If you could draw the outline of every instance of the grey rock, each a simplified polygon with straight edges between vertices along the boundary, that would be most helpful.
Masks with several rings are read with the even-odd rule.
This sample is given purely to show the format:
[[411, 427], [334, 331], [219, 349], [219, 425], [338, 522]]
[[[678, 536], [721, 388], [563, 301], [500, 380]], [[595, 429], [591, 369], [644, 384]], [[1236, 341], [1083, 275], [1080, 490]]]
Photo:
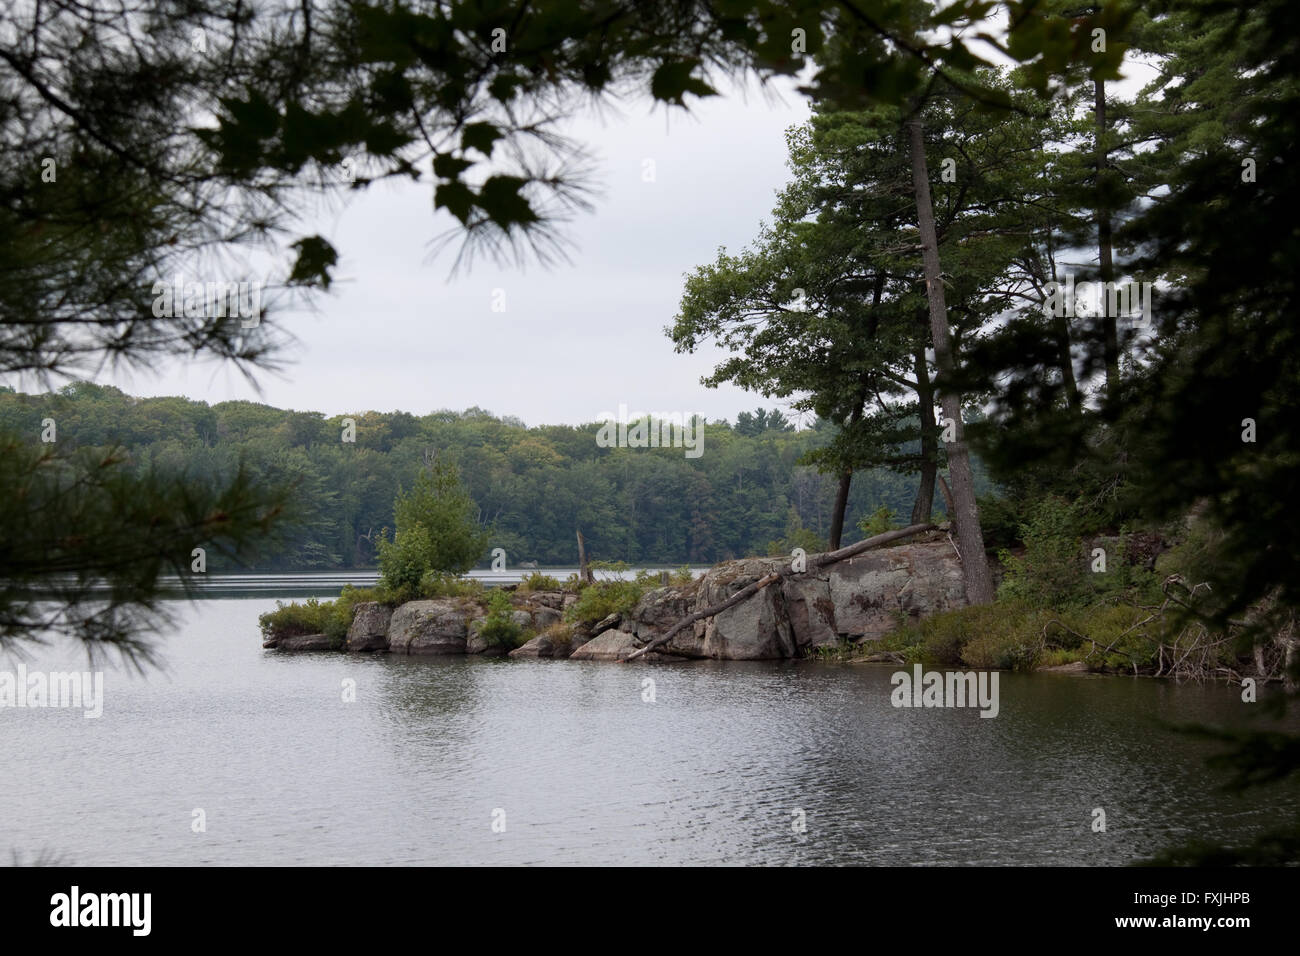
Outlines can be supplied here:
[[477, 605], [459, 598], [412, 601], [402, 605], [394, 612], [388, 630], [388, 644], [390, 652], [410, 654], [458, 654], [466, 652], [469, 621], [484, 615]]
[[346, 646], [349, 651], [367, 651], [386, 650], [388, 646], [388, 630], [393, 614], [392, 609], [377, 602], [366, 602], [356, 606], [354, 616], [346, 638]]
[[[827, 567], [790, 575], [777, 585], [770, 585], [745, 601], [695, 625], [696, 650], [688, 641], [675, 638], [671, 649], [687, 655], [726, 659], [770, 659], [802, 656], [808, 650], [845, 640], [875, 640], [901, 623], [966, 604], [960, 561], [947, 540], [940, 540], [876, 549]], [[711, 568], [698, 582], [693, 611], [716, 605], [766, 575], [790, 566], [784, 557], [729, 561]]]
[[876, 639], [900, 624], [967, 604], [960, 562], [947, 540], [876, 549], [831, 566], [827, 569], [836, 627], [839, 634], [851, 638]]
[[562, 621], [562, 612], [553, 608], [545, 606], [534, 608], [532, 615], [533, 627], [539, 630], [544, 630], [554, 624]]
[[809, 571], [792, 575], [782, 582], [782, 593], [788, 618], [798, 646], [802, 649], [814, 649], [824, 646], [835, 646], [840, 640], [835, 611], [835, 606], [831, 596], [829, 577], [825, 572]]
[[[593, 638], [571, 653], [569, 660], [618, 661], [644, 645], [632, 634], [623, 630], [611, 629]], [[658, 656], [654, 651], [638, 660]]]
[[[736, 660], [788, 658], [798, 656], [797, 644], [787, 612], [782, 588], [769, 585], [748, 599], [697, 624], [697, 635], [701, 637], [700, 652], [705, 657]], [[700, 579], [694, 609], [700, 610], [720, 603], [783, 565], [782, 559], [747, 559], [723, 563], [711, 569]]]
[[544, 607], [560, 611], [566, 606], [566, 594], [562, 591], [536, 591], [527, 594], [527, 600], [530, 605], [537, 607]]
[[316, 651], [337, 650], [337, 644], [333, 639], [324, 634], [309, 634], [281, 638], [272, 645], [280, 650], [287, 651]]
[[[636, 636], [641, 644], [645, 644], [661, 636], [694, 611], [695, 585], [661, 587], [646, 592], [628, 617], [620, 623], [619, 628]], [[703, 635], [691, 626], [677, 633], [661, 650], [665, 653], [697, 658], [707, 656], [703, 650]]]

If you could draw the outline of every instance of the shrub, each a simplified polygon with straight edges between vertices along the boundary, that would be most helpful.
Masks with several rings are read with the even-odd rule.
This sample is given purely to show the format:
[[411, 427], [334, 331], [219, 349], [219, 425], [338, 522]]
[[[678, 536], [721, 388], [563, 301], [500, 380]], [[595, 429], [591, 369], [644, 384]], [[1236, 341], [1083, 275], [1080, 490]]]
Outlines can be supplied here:
[[432, 549], [432, 539], [428, 528], [421, 524], [399, 530], [391, 540], [385, 535], [379, 539], [377, 550], [378, 564], [383, 585], [394, 594], [412, 594], [418, 592], [425, 573], [430, 571], [430, 553]]
[[378, 559], [383, 582], [394, 592], [418, 590], [426, 572], [460, 574], [470, 569], [482, 555], [487, 543], [488, 532], [477, 523], [477, 509], [461, 481], [455, 465], [438, 457], [429, 468], [420, 472], [410, 493], [399, 491], [394, 504], [396, 532], [390, 541], [386, 528], [378, 544]]
[[563, 586], [560, 581], [552, 576], [544, 574], [538, 571], [534, 571], [523, 579], [519, 587], [521, 591], [531, 592], [549, 590], [561, 590]]
[[690, 585], [694, 580], [694, 575], [689, 565], [681, 565], [672, 575], [671, 580], [674, 585]]
[[419, 590], [419, 598], [426, 599], [449, 597], [456, 597], [480, 599], [489, 591], [482, 582], [476, 579], [462, 577], [438, 571], [427, 571], [421, 578]]
[[571, 643], [574, 629], [573, 625], [563, 621], [557, 621], [545, 629], [542, 633], [550, 639], [553, 643], [566, 645]]
[[515, 648], [522, 642], [523, 628], [512, 619], [513, 607], [509, 593], [499, 589], [493, 589], [489, 594], [487, 600], [488, 613], [480, 626], [479, 633], [490, 646]]
[[1084, 559], [1078, 520], [1074, 506], [1059, 497], [1046, 497], [1034, 505], [1028, 522], [1021, 526], [1021, 536], [1025, 545], [1025, 554], [1019, 558], [1004, 551], [1000, 556], [1007, 571], [998, 596], [1020, 601], [1036, 607], [1059, 607], [1077, 604], [1082, 600], [1087, 586], [1088, 565]]
[[642, 596], [652, 585], [646, 581], [605, 580], [588, 585], [580, 591], [578, 600], [566, 610], [564, 619], [572, 623], [595, 623], [612, 613], [627, 614], [633, 609]]
[[333, 601], [321, 602], [312, 597], [302, 604], [277, 602], [277, 610], [259, 615], [259, 626], [264, 639], [272, 637], [282, 638], [310, 634], [324, 634], [331, 638], [331, 643], [341, 648], [351, 622], [354, 607]]
[[895, 523], [897, 514], [886, 505], [882, 504], [874, 513], [859, 520], [857, 526], [866, 537], [872, 537], [900, 527]]
[[267, 612], [259, 616], [259, 627], [264, 638], [294, 636], [324, 633], [327, 619], [333, 612], [332, 603], [323, 605], [314, 597], [301, 604], [276, 601], [276, 611]]

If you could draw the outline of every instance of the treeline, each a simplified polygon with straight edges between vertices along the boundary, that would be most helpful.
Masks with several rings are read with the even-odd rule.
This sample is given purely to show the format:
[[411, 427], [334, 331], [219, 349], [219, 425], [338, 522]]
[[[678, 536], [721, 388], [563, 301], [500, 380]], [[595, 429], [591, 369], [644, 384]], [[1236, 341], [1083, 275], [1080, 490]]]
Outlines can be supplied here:
[[[681, 448], [604, 448], [596, 442], [600, 423], [535, 427], [476, 408], [423, 415], [368, 412], [335, 417], [241, 401], [209, 404], [178, 397], [134, 398], [113, 387], [76, 382], [55, 392], [31, 395], [0, 389], [0, 432], [34, 444], [50, 438], [62, 447], [123, 448], [134, 469], [221, 486], [243, 465], [258, 483], [294, 482], [294, 518], [280, 541], [257, 562], [258, 569], [283, 571], [374, 566], [377, 542], [384, 528], [393, 529], [393, 499], [436, 454], [452, 458], [478, 507], [480, 524], [491, 529], [490, 548], [504, 547], [509, 563], [573, 564], [576, 560], [575, 530], [580, 529], [594, 558], [639, 563], [705, 563], [799, 546], [824, 547], [839, 480], [800, 461], [831, 440], [834, 431], [820, 418], [812, 428], [796, 431], [778, 410], [741, 413], [735, 425], [722, 421], [703, 424], [703, 455], [688, 459]], [[856, 474], [848, 509], [850, 527], [884, 508], [906, 518], [917, 491], [916, 479], [904, 472], [881, 468]], [[230, 569], [231, 562], [213, 554], [209, 570]], [[348, 417], [355, 423], [354, 441], [343, 441]]]

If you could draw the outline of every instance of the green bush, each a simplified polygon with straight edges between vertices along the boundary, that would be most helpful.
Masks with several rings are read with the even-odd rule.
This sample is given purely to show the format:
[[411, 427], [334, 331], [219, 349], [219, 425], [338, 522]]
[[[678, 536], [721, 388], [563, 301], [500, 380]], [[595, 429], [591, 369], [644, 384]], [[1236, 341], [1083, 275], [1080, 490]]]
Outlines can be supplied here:
[[857, 527], [867, 537], [872, 537], [900, 527], [896, 522], [896, 513], [886, 505], [882, 504], [874, 513], [859, 520]]
[[394, 592], [418, 591], [427, 572], [457, 575], [469, 570], [482, 555], [487, 543], [488, 532], [477, 523], [477, 509], [461, 481], [455, 466], [438, 457], [429, 468], [420, 472], [410, 493], [399, 491], [394, 504], [396, 532], [390, 540], [385, 528], [376, 550], [383, 583]]
[[276, 611], [266, 612], [259, 616], [259, 627], [264, 639], [326, 633], [327, 624], [334, 614], [333, 602], [328, 602], [323, 605], [314, 597], [301, 604], [276, 601]]
[[996, 552], [1010, 549], [1021, 542], [1021, 527], [1026, 523], [1025, 504], [1023, 499], [1008, 495], [999, 495], [992, 494], [979, 497], [977, 501], [981, 528], [984, 536], [986, 548]]
[[1046, 497], [1031, 508], [1029, 521], [1020, 528], [1025, 547], [1024, 555], [1018, 557], [1004, 551], [1000, 556], [1006, 571], [998, 596], [1038, 607], [1060, 607], [1079, 604], [1086, 595], [1089, 566], [1084, 557], [1077, 513], [1074, 506], [1059, 497]]
[[595, 623], [612, 613], [627, 614], [635, 607], [641, 596], [654, 585], [646, 581], [605, 580], [590, 584], [581, 590], [577, 601], [565, 611], [565, 620], [574, 623]]
[[430, 599], [450, 597], [481, 599], [488, 591], [485, 585], [479, 580], [436, 571], [428, 571], [421, 577], [418, 597], [422, 599]]
[[513, 607], [509, 593], [499, 589], [494, 589], [489, 592], [487, 600], [488, 613], [479, 627], [479, 633], [486, 641], [489, 646], [514, 648], [522, 644], [523, 629], [512, 617]]
[[695, 579], [693, 573], [689, 565], [682, 565], [671, 575], [671, 582], [675, 585], [690, 585]]
[[421, 524], [399, 530], [391, 540], [385, 535], [379, 539], [377, 550], [378, 564], [383, 585], [394, 594], [418, 594], [424, 574], [431, 570], [429, 562], [432, 545], [432, 539], [428, 528]]
[[313, 597], [302, 603], [277, 602], [277, 610], [263, 614], [258, 618], [263, 638], [325, 633], [341, 646], [352, 623], [357, 604], [376, 602], [393, 607], [412, 600], [448, 597], [480, 598], [485, 589], [480, 581], [443, 574], [426, 573], [416, 588], [405, 587], [395, 590], [382, 583], [373, 588], [358, 588], [345, 584], [338, 598], [332, 601], [321, 601]]
[[519, 591], [532, 592], [550, 590], [561, 590], [563, 586], [559, 580], [552, 576], [544, 574], [538, 571], [534, 571], [523, 579], [519, 587]]
[[1155, 669], [1159, 662], [1158, 642], [1163, 633], [1166, 644], [1172, 644], [1176, 637], [1168, 633], [1169, 621], [1153, 616], [1151, 610], [1123, 604], [1080, 607], [1058, 611], [1031, 607], [1022, 602], [1001, 600], [991, 605], [959, 608], [931, 616], [886, 635], [875, 647], [901, 652], [908, 661], [939, 667], [995, 668], [1021, 670], [1085, 660], [1091, 668], [1127, 671]]
[[571, 643], [574, 629], [573, 625], [563, 621], [557, 621], [545, 629], [542, 633], [549, 637], [553, 643], [566, 645]]

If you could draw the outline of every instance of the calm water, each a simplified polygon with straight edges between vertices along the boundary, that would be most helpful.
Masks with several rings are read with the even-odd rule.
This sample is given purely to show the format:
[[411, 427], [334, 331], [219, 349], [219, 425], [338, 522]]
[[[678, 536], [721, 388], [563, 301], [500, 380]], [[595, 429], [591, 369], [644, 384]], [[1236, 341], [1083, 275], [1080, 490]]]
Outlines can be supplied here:
[[[1002, 674], [1000, 716], [981, 720], [975, 710], [893, 709], [888, 667], [722, 662], [642, 666], [568, 662], [288, 655], [261, 650], [255, 619], [275, 601], [259, 597], [182, 605], [184, 624], [162, 644], [168, 669], [143, 678], [108, 670], [103, 717], [86, 720], [78, 710], [0, 708], [0, 855], [45, 853], [69, 864], [654, 864], [1121, 864], [1194, 834], [1235, 840], [1296, 812], [1300, 790], [1254, 791], [1248, 800], [1221, 794], [1200, 759], [1214, 748], [1159, 729], [1154, 720], [1239, 719], [1251, 710], [1232, 689], [1127, 679]], [[85, 658], [73, 648], [39, 650], [27, 669], [84, 669]], [[1096, 807], [1106, 810], [1106, 833], [1090, 831]], [[654, 678], [656, 702], [642, 701], [642, 679]], [[804, 811], [807, 833], [791, 832], [795, 809]], [[206, 814], [206, 833], [191, 831], [196, 807]], [[342, 701], [344, 680], [355, 680], [356, 702]], [[495, 810], [504, 811], [505, 833], [491, 830]]]

